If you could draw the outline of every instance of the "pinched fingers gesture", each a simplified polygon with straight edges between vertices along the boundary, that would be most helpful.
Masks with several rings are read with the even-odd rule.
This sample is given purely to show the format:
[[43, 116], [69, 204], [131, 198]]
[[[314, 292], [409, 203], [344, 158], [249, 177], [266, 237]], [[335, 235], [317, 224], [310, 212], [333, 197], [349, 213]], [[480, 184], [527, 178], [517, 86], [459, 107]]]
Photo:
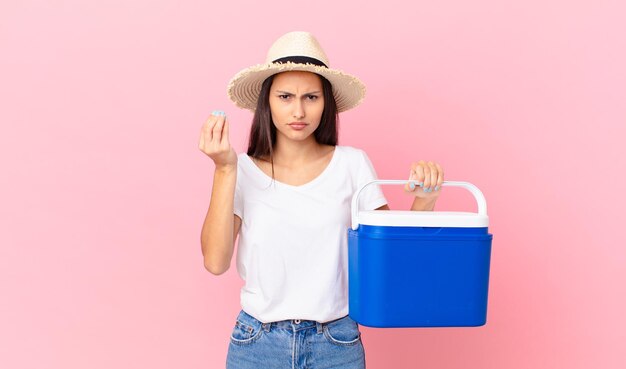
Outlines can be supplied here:
[[214, 111], [203, 125], [200, 133], [199, 148], [202, 152], [209, 156], [215, 163], [216, 167], [227, 166], [236, 166], [237, 162], [237, 155], [229, 141], [229, 125], [224, 112], [218, 111]]

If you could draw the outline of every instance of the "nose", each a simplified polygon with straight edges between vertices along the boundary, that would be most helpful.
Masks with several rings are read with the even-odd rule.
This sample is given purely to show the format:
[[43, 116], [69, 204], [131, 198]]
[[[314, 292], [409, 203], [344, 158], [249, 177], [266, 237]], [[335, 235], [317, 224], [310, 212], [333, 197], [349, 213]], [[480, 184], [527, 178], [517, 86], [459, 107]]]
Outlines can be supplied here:
[[303, 118], [305, 115], [304, 109], [304, 105], [302, 102], [302, 101], [296, 99], [296, 101], [294, 105], [294, 109], [293, 114], [294, 118], [299, 119]]

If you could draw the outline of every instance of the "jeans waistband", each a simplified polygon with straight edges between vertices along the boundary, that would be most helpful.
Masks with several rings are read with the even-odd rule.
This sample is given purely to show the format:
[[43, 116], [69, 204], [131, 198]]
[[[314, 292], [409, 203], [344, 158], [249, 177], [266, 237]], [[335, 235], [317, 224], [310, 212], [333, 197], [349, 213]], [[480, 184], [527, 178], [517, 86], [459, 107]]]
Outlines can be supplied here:
[[344, 317], [327, 322], [321, 323], [316, 321], [310, 320], [291, 319], [264, 323], [261, 322], [252, 316], [248, 314], [242, 309], [240, 313], [240, 318], [257, 323], [259, 325], [268, 333], [272, 328], [282, 328], [296, 331], [313, 328], [316, 328], [317, 333], [322, 333], [324, 326], [337, 320], [343, 319]]

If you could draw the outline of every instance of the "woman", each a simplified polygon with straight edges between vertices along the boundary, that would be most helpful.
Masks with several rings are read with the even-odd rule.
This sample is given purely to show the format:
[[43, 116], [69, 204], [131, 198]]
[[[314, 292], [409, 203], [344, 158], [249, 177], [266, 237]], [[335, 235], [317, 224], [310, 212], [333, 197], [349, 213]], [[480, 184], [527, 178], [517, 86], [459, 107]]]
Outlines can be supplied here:
[[[350, 225], [350, 208], [352, 196], [359, 187], [378, 177], [365, 151], [353, 147], [336, 145], [338, 113], [353, 108], [361, 102], [365, 93], [365, 86], [355, 77], [329, 67], [326, 56], [316, 39], [308, 32], [290, 32], [279, 38], [269, 50], [266, 62], [243, 70], [233, 77], [228, 86], [228, 94], [237, 106], [252, 110], [254, 114], [247, 153], [237, 154], [229, 144], [229, 125], [223, 112], [215, 111], [202, 128], [199, 147], [216, 163], [213, 190], [201, 237], [205, 266], [211, 273], [218, 275], [229, 269], [237, 235], [239, 239], [237, 269], [245, 284], [241, 291], [241, 310], [235, 320], [227, 356], [227, 368], [365, 368], [365, 355], [358, 324], [348, 316], [347, 261], [347, 230]], [[404, 191], [416, 195], [411, 210], [432, 210], [443, 181], [443, 171], [437, 163], [420, 161], [412, 164], [410, 177]], [[379, 186], [375, 184], [366, 188], [359, 197], [361, 210], [388, 210], [387, 202]]]

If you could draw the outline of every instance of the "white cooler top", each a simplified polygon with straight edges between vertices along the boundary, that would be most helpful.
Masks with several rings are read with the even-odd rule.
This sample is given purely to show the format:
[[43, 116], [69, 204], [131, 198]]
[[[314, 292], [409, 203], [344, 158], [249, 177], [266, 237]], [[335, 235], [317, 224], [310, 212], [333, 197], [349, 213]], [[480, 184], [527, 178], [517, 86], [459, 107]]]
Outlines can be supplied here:
[[469, 212], [435, 211], [420, 211], [398, 210], [374, 210], [370, 211], [360, 211], [358, 214], [358, 223], [361, 225], [407, 227], [464, 227], [468, 228], [481, 227], [488, 227], [488, 216], [477, 213]]

